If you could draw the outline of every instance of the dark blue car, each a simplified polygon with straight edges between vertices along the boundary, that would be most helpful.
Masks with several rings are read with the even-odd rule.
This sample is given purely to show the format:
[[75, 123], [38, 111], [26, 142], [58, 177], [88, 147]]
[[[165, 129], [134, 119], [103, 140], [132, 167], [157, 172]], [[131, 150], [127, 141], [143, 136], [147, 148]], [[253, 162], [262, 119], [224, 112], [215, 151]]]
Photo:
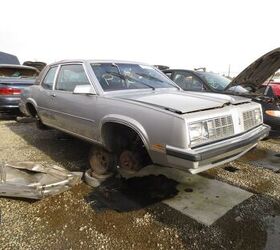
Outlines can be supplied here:
[[28, 66], [9, 64], [0, 64], [0, 112], [10, 113], [11, 112], [19, 111], [19, 107], [20, 97], [23, 90], [24, 89], [34, 84], [35, 80], [39, 73], [39, 72], [36, 68]]
[[227, 79], [227, 78], [211, 72], [200, 71], [181, 69], [167, 69], [162, 71], [185, 91], [201, 91], [243, 96], [248, 97], [262, 105], [264, 122], [272, 127], [273, 130], [280, 131], [280, 97], [269, 93], [270, 86], [274, 82], [270, 79], [280, 67], [280, 47], [262, 56], [244, 70], [236, 77], [232, 80]]

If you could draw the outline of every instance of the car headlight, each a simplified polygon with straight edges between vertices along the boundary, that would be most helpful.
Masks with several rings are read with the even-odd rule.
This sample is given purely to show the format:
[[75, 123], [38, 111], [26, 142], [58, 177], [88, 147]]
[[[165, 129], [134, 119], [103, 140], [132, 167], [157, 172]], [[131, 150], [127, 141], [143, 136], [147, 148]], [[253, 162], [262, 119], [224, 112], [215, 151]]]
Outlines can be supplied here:
[[243, 120], [244, 130], [246, 131], [255, 127], [263, 123], [263, 119], [262, 110], [261, 108], [255, 108], [257, 109], [250, 110], [243, 112]]
[[232, 117], [229, 115], [230, 116], [225, 116], [213, 118], [208, 120], [199, 121], [188, 124], [188, 126], [190, 141], [191, 146], [195, 146], [206, 143], [210, 141], [212, 141], [225, 138], [233, 135], [234, 133], [234, 129]]
[[198, 122], [196, 123], [190, 124], [189, 127], [190, 141], [191, 139], [192, 144], [197, 144], [204, 141], [205, 140], [209, 139], [209, 134], [207, 126], [207, 122]]
[[259, 109], [255, 109], [254, 111], [255, 113], [255, 117], [257, 124], [263, 123], [262, 122], [262, 114], [261, 109], [257, 108]]
[[280, 111], [278, 110], [266, 110], [265, 113], [270, 116], [276, 117], [280, 117]]

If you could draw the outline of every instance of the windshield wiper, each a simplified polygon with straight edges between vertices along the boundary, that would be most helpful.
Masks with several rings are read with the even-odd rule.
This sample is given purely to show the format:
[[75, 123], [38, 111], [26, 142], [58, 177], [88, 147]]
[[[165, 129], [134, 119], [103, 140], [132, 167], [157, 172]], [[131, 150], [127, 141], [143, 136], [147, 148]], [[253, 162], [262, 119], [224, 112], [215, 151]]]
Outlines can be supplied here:
[[118, 76], [124, 80], [126, 81], [127, 79], [130, 80], [135, 81], [146, 86], [147, 87], [152, 88], [150, 89], [155, 90], [155, 87], [152, 86], [148, 84], [142, 82], [138, 80], [131, 77], [126, 76], [121, 73], [120, 69], [117, 64], [113, 63], [112, 62], [112, 66], [113, 66], [117, 68], [119, 73], [111, 72], [105, 72], [107, 73]]
[[[148, 79], [151, 79], [162, 83], [165, 82], [155, 77], [151, 76], [147, 74], [144, 74], [134, 73], [140, 76], [144, 77]], [[175, 84], [167, 83], [170, 85], [173, 87], [174, 87], [180, 90], [180, 88], [179, 87], [174, 85]]]
[[131, 77], [126, 76], [115, 72], [105, 72], [116, 76], [118, 76], [124, 80], [136, 81], [137, 82], [146, 86], [147, 87], [151, 88], [151, 89], [155, 90], [155, 87], [152, 86], [148, 84], [142, 82], [138, 80]]
[[148, 87], [154, 90], [155, 90], [155, 87], [152, 86], [146, 83], [144, 83], [134, 78], [130, 77], [127, 78], [133, 81], [135, 81]]
[[137, 75], [145, 78], [154, 80], [159, 82], [163, 82], [163, 81], [155, 77], [151, 76], [147, 74], [134, 73]]

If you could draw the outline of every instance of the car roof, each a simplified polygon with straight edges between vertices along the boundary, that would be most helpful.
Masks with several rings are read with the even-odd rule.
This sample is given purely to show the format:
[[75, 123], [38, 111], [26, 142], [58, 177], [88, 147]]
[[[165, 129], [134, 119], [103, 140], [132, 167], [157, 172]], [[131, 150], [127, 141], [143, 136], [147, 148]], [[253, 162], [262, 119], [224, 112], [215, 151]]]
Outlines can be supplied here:
[[186, 71], [195, 72], [197, 71], [186, 69], [165, 69], [167, 70], [162, 70], [163, 72], [174, 71]]
[[96, 60], [84, 59], [72, 59], [74, 60], [66, 59], [68, 60], [63, 60], [55, 62], [51, 64], [48, 64], [51, 66], [61, 64], [79, 63], [114, 63], [121, 64], [119, 63], [128, 64], [138, 64], [150, 66], [149, 64], [141, 62], [130, 61], [122, 60], [106, 60], [100, 59], [102, 60], [94, 59]]

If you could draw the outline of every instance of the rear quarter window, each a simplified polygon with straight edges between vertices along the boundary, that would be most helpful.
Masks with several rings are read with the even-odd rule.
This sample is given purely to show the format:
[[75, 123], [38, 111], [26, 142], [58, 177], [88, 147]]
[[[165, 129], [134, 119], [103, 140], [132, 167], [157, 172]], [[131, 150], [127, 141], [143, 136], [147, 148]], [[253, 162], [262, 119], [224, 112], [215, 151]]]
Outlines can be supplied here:
[[57, 66], [55, 67], [50, 68], [43, 80], [41, 86], [46, 89], [50, 89], [49, 90], [53, 88], [53, 86], [55, 78], [56, 72], [58, 67]]

